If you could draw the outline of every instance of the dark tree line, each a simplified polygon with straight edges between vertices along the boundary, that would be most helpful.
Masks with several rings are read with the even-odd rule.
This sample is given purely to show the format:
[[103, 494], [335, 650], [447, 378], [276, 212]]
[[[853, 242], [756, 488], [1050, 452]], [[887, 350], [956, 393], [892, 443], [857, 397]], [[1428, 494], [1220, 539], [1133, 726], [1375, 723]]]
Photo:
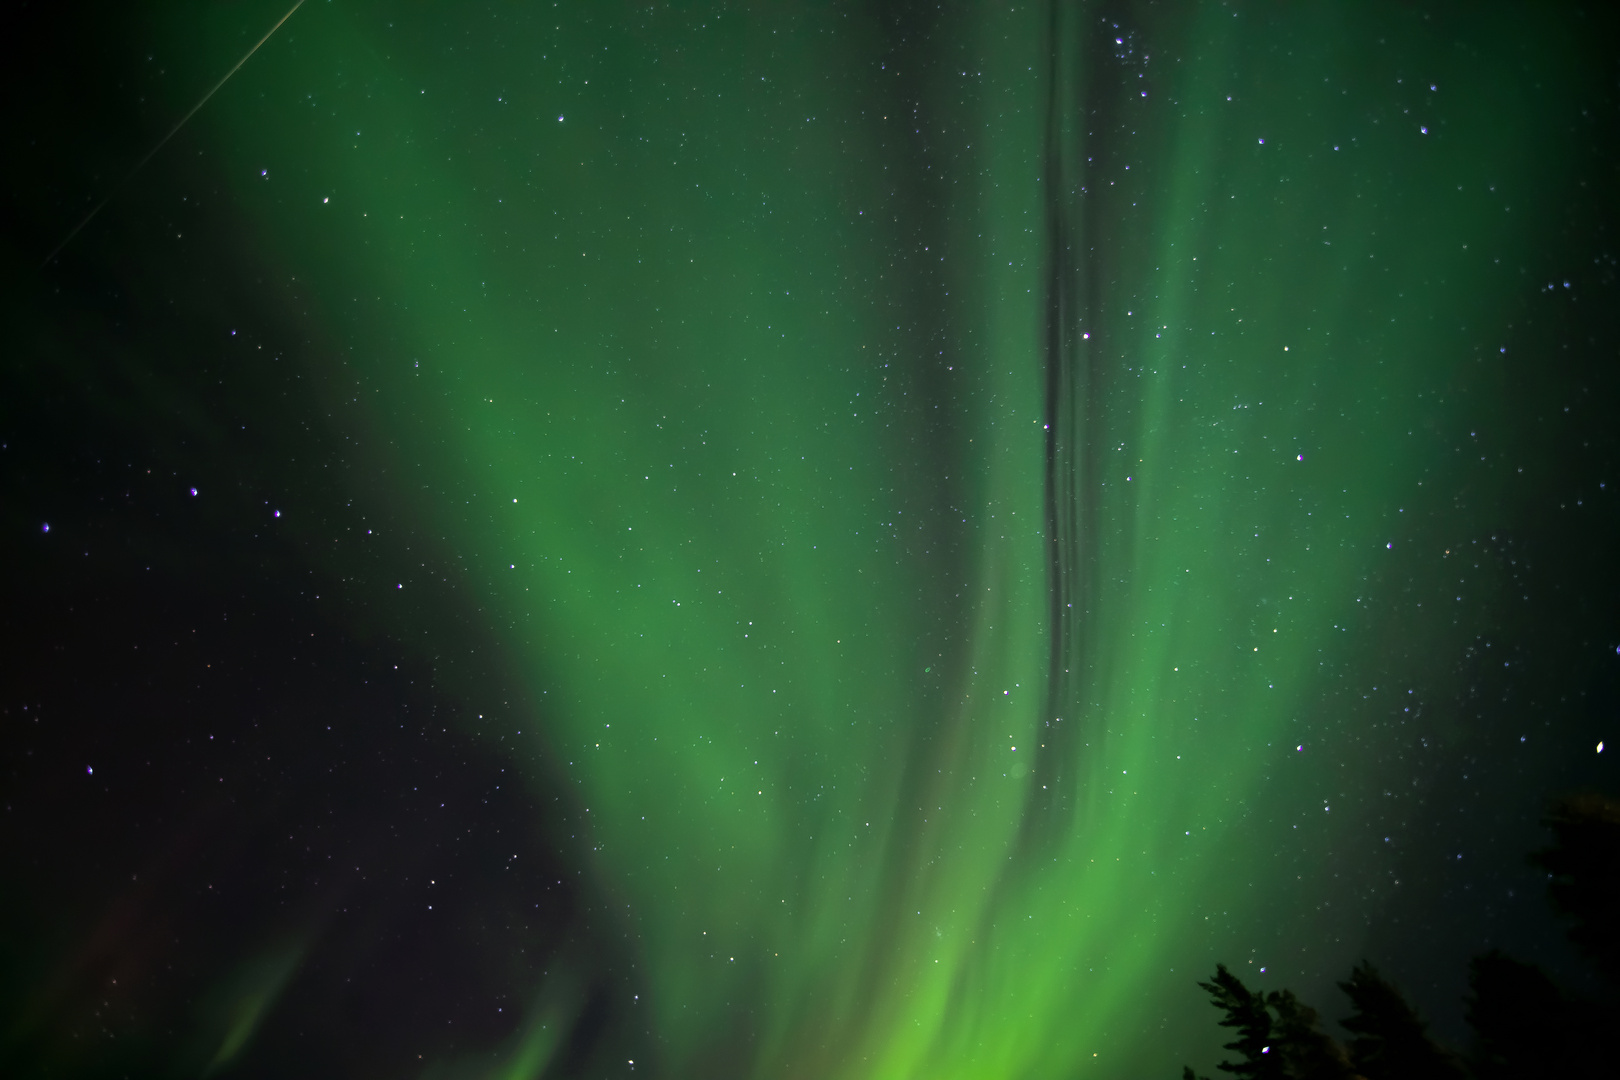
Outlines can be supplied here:
[[[1494, 950], [1471, 960], [1465, 1017], [1473, 1032], [1472, 1044], [1462, 1053], [1441, 1045], [1397, 988], [1364, 960], [1339, 987], [1350, 1001], [1351, 1013], [1340, 1024], [1350, 1036], [1342, 1042], [1323, 1030], [1320, 1015], [1289, 991], [1254, 992], [1221, 964], [1210, 982], [1199, 983], [1223, 1015], [1220, 1024], [1236, 1034], [1224, 1047], [1235, 1055], [1217, 1068], [1243, 1080], [1518, 1080], [1620, 1076], [1612, 1044], [1620, 1023], [1620, 826], [1620, 801], [1598, 796], [1579, 796], [1557, 801], [1545, 822], [1555, 835], [1553, 845], [1529, 857], [1549, 875], [1549, 900], [1569, 924], [1569, 938], [1605, 978], [1607, 1000], [1593, 1001], [1571, 996], [1538, 967]], [[1205, 1080], [1187, 1066], [1182, 1080]]]

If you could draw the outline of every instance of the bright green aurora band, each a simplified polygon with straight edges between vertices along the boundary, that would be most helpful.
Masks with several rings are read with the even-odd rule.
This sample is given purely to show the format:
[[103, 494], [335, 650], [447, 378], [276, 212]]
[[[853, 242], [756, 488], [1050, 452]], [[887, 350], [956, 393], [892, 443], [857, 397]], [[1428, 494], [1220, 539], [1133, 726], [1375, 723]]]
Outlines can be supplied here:
[[[1498, 580], [1441, 569], [1513, 500], [1513, 313], [1523, 271], [1568, 166], [1534, 117], [1577, 93], [1573, 79], [1529, 90], [1502, 71], [1553, 68], [1568, 26], [1480, 11], [1450, 26], [1403, 5], [897, 5], [447, 5], [373, 10], [342, 2], [307, 4], [193, 122], [256, 230], [262, 287], [301, 322], [304, 368], [349, 436], [355, 522], [411, 521], [408, 541], [381, 528], [367, 541], [401, 569], [375, 588], [374, 614], [409, 630], [512, 769], [571, 804], [581, 866], [621, 927], [659, 1075], [842, 1079], [1167, 1074], [1186, 1056], [1179, 1030], [1217, 1039], [1192, 980], [1264, 949], [1279, 980], [1318, 986], [1356, 959], [1363, 941], [1334, 912], [1344, 886], [1328, 868], [1388, 779], [1354, 733], [1368, 694], [1456, 696], [1457, 660], [1504, 600]], [[582, 1000], [577, 973], [554, 964], [493, 1076], [540, 1076]], [[499, 644], [501, 680], [462, 675], [467, 617]], [[198, 56], [240, 53], [241, 17], [220, 13]]]

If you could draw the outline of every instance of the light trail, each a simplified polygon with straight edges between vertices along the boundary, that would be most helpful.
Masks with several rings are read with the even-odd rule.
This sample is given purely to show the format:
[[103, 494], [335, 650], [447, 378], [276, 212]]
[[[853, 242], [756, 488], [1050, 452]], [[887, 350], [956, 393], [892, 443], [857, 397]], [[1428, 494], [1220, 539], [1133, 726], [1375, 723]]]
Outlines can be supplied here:
[[60, 253], [112, 199], [223, 86], [269, 39], [302, 5], [305, 0], [296, 0], [292, 6], [224, 76], [210, 88], [196, 104], [179, 120], [170, 129], [102, 200], [90, 210], [41, 263], [41, 268], [50, 264]]

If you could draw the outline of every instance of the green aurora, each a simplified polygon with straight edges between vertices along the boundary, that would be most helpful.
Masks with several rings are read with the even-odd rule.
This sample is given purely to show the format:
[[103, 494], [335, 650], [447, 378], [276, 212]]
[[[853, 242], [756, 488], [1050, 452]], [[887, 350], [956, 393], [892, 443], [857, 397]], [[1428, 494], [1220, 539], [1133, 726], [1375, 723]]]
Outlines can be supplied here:
[[[1169, 1075], [1218, 1039], [1194, 984], [1220, 958], [1308, 993], [1365, 952], [1375, 920], [1411, 901], [1387, 824], [1431, 832], [1420, 738], [1468, 751], [1473, 658], [1523, 603], [1499, 534], [1544, 514], [1559, 460], [1535, 425], [1579, 379], [1532, 371], [1575, 241], [1553, 243], [1584, 183], [1576, 117], [1601, 75], [1575, 9], [1236, 4], [360, 4], [307, 3], [59, 259], [127, 220], [179, 220], [185, 195], [230, 218], [233, 262], [187, 269], [231, 298], [227, 364], [272, 364], [304, 383], [341, 455], [317, 463], [341, 499], [286, 490], [276, 519], [324, 581], [342, 581], [365, 627], [400, 640], [466, 708], [457, 722], [569, 816], [563, 842], [613, 928], [642, 1036], [612, 1060], [662, 1076], [844, 1079]], [[258, 2], [153, 14], [170, 71], [151, 123], [175, 116], [281, 13]], [[539, 976], [523, 1021], [494, 1052], [423, 1058], [426, 1075], [541, 1077], [579, 1012], [594, 960], [576, 954]], [[244, 1060], [314, 929], [253, 987], [209, 1069]], [[1591, 748], [1581, 727], [1517, 781], [1533, 815], [1539, 780]]]

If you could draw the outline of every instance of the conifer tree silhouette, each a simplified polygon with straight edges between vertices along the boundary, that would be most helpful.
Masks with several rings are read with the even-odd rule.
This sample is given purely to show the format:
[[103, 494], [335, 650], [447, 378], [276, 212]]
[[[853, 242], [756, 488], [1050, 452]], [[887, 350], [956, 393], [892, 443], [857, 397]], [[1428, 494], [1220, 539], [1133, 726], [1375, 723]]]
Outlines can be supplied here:
[[[1240, 1061], [1224, 1061], [1217, 1067], [1237, 1077], [1263, 1080], [1355, 1080], [1346, 1053], [1334, 1039], [1321, 1030], [1319, 1014], [1286, 990], [1267, 993], [1251, 991], [1223, 965], [1218, 965], [1213, 982], [1198, 984], [1211, 995], [1212, 1003], [1226, 1014], [1220, 1025], [1238, 1029], [1238, 1038], [1224, 1046], [1243, 1055]], [[1190, 1067], [1184, 1067], [1183, 1080], [1200, 1080]]]
[[1494, 950], [1471, 961], [1466, 1019], [1477, 1035], [1472, 1067], [1477, 1080], [1528, 1080], [1545, 1076], [1571, 1077], [1602, 1075], [1590, 1067], [1597, 1062], [1586, 1062], [1582, 1047], [1593, 1042], [1592, 1035], [1603, 1028], [1600, 1020], [1590, 1015], [1590, 1007], [1571, 1001], [1540, 968]]
[[1572, 1077], [1615, 1075], [1608, 1033], [1620, 1026], [1613, 994], [1620, 989], [1620, 801], [1590, 793], [1556, 800], [1543, 823], [1554, 833], [1553, 845], [1530, 855], [1530, 861], [1548, 872], [1548, 897], [1555, 909], [1570, 920], [1569, 938], [1609, 982], [1611, 997], [1606, 1001], [1589, 1001], [1569, 996], [1538, 967], [1493, 950], [1471, 961], [1466, 1019], [1476, 1034], [1471, 1068], [1478, 1080], [1528, 1080], [1545, 1076]]
[[[1254, 992], [1220, 963], [1212, 981], [1198, 983], [1224, 1015], [1219, 1024], [1236, 1030], [1236, 1039], [1223, 1045], [1238, 1058], [1221, 1062], [1217, 1068], [1240, 1080], [1531, 1080], [1616, 1076], [1610, 1033], [1620, 1029], [1620, 800], [1585, 794], [1556, 801], [1545, 823], [1554, 833], [1554, 844], [1529, 858], [1548, 873], [1550, 902], [1570, 921], [1569, 938], [1609, 982], [1609, 998], [1587, 1000], [1567, 994], [1539, 968], [1494, 950], [1471, 961], [1466, 1019], [1477, 1035], [1466, 1063], [1430, 1037], [1425, 1023], [1397, 989], [1364, 959], [1339, 986], [1351, 1000], [1352, 1014], [1340, 1023], [1352, 1035], [1346, 1047], [1321, 1029], [1319, 1014], [1288, 991]], [[1186, 1066], [1182, 1080], [1210, 1080]]]
[[1591, 958], [1609, 982], [1620, 987], [1620, 801], [1598, 795], [1579, 795], [1556, 801], [1544, 823], [1554, 832], [1554, 845], [1532, 855], [1530, 860], [1550, 873], [1549, 897], [1555, 908], [1571, 920], [1569, 936], [1578, 949]]
[[1429, 1037], [1426, 1025], [1395, 987], [1382, 978], [1371, 964], [1365, 960], [1353, 970], [1349, 980], [1338, 985], [1351, 1000], [1353, 1014], [1340, 1022], [1353, 1035], [1348, 1047], [1351, 1064], [1358, 1073], [1370, 1080], [1440, 1080], [1463, 1075], [1458, 1062]]
[[1217, 1068], [1243, 1080], [1285, 1080], [1282, 1055], [1273, 1053], [1272, 1038], [1273, 1019], [1263, 994], [1252, 992], [1222, 964], [1218, 964], [1213, 981], [1198, 984], [1210, 994], [1214, 1005], [1226, 1014], [1219, 1022], [1221, 1026], [1236, 1029], [1237, 1038], [1223, 1046], [1242, 1055], [1239, 1061], [1222, 1061]]
[[1345, 1049], [1320, 1027], [1320, 1017], [1316, 1010], [1299, 1001], [1290, 990], [1271, 992], [1267, 997], [1268, 1005], [1277, 1013], [1273, 1028], [1274, 1037], [1282, 1055], [1285, 1074], [1294, 1080], [1354, 1080], [1355, 1076]]

